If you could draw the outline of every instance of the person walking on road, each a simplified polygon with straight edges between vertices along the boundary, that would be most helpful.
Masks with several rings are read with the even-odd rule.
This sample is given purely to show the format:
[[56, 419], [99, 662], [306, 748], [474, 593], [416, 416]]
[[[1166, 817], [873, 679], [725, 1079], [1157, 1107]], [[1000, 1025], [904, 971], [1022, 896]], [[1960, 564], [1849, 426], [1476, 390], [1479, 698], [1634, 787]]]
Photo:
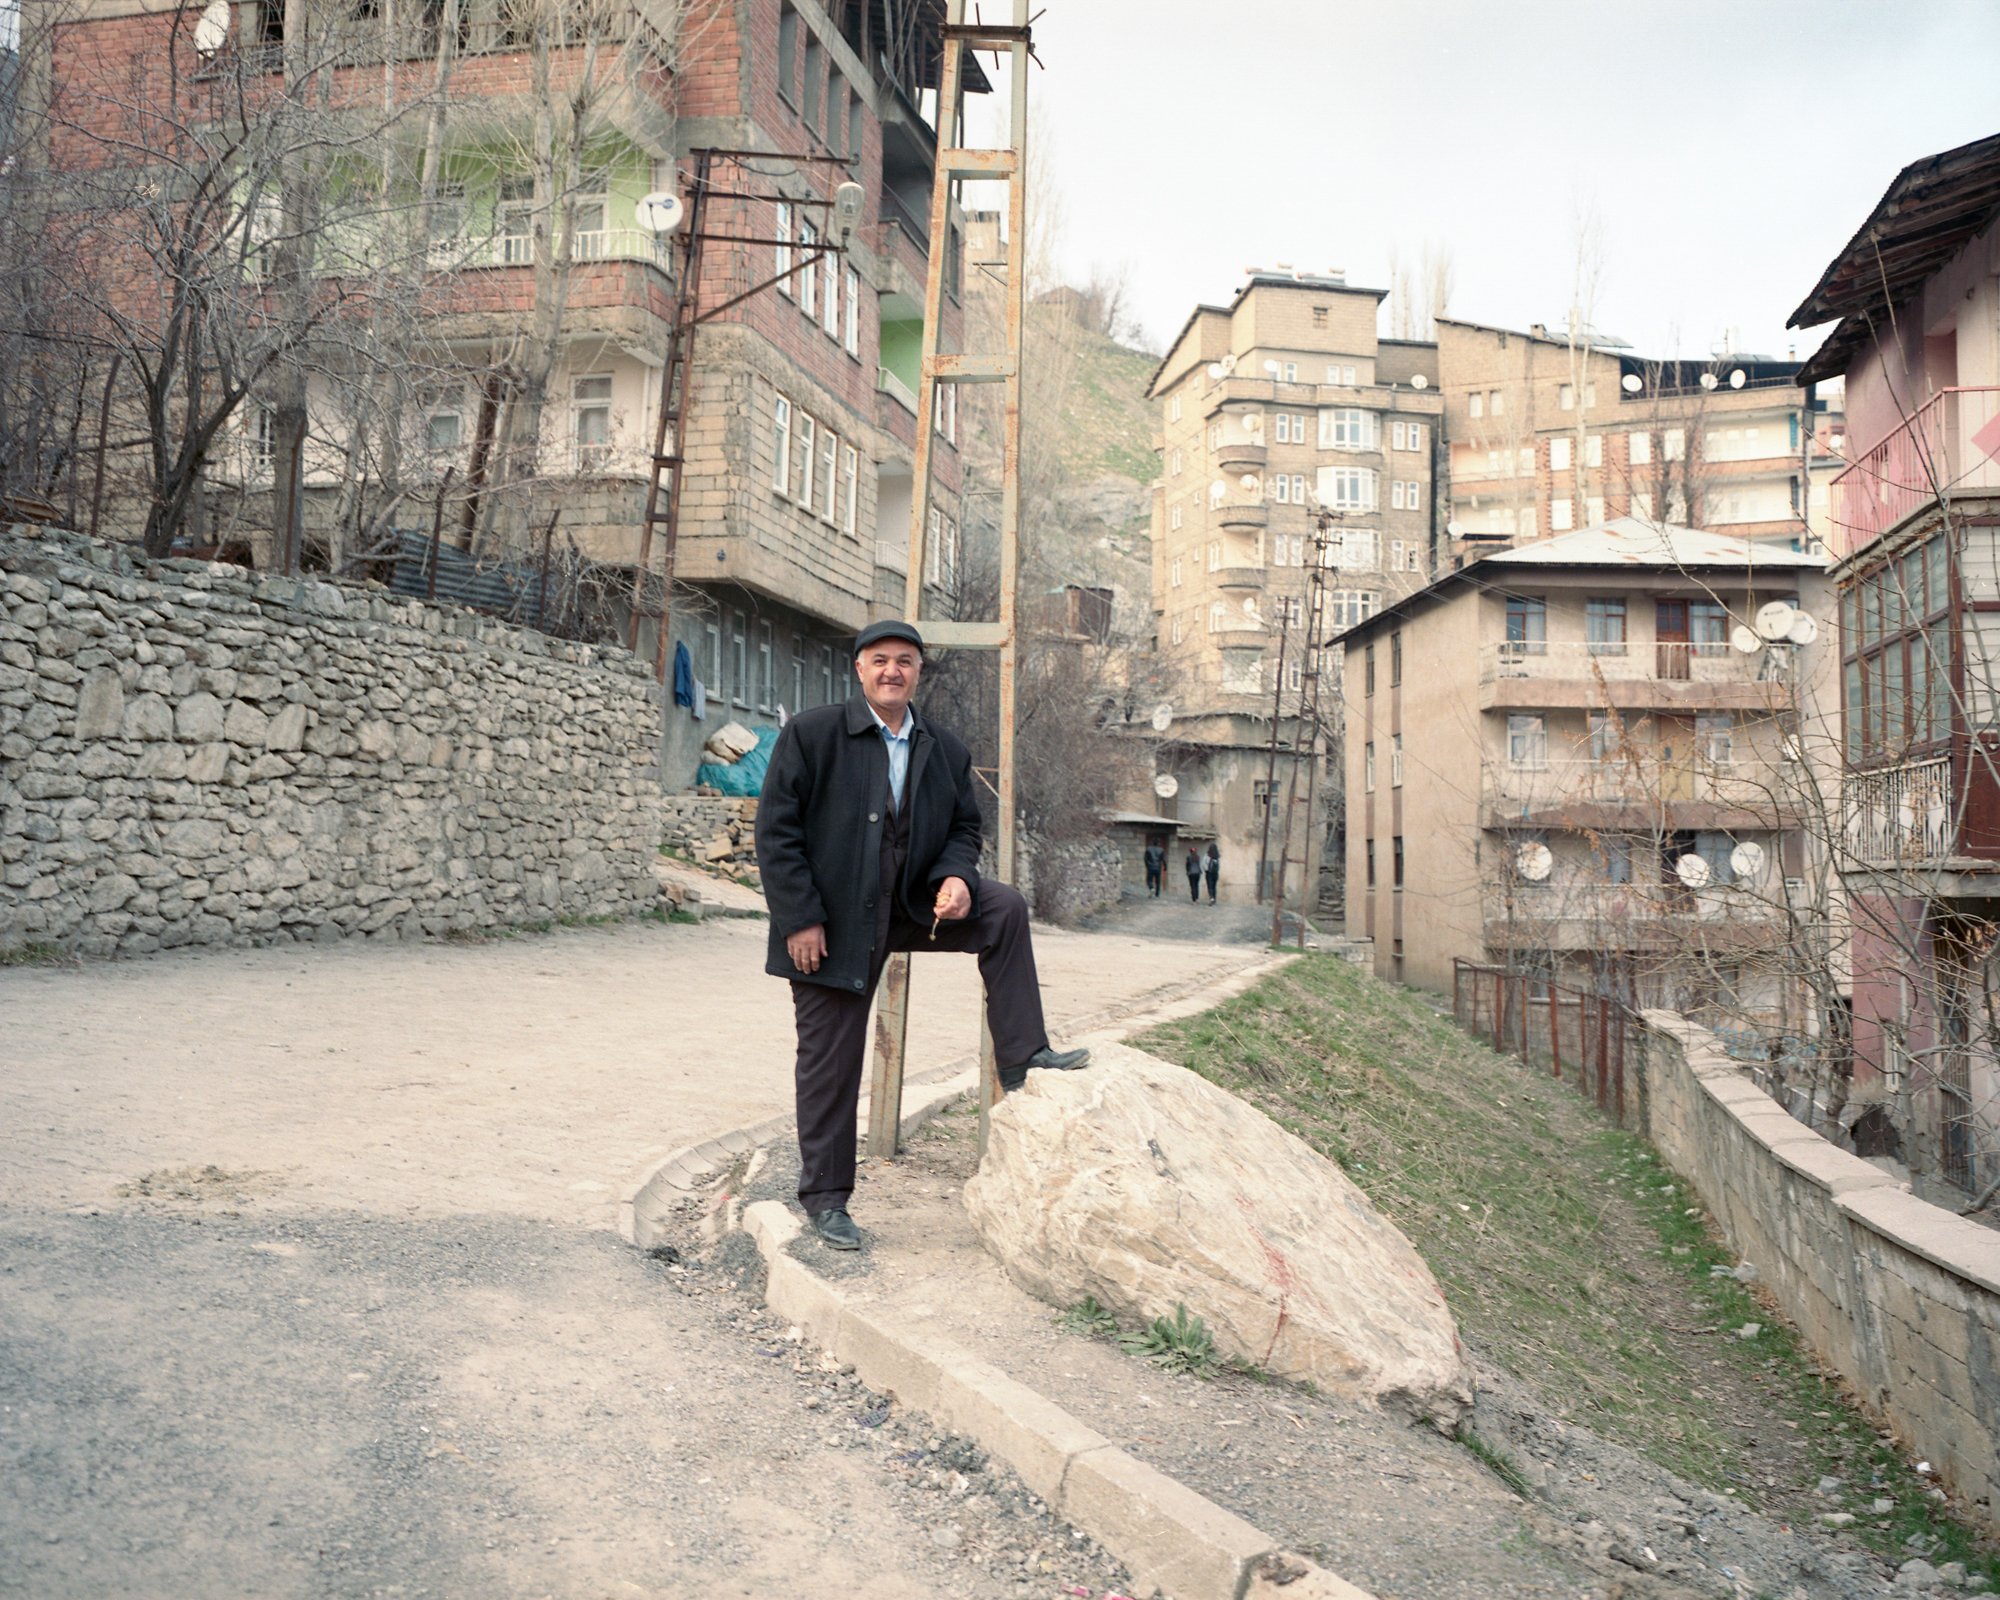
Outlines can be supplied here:
[[967, 749], [955, 735], [915, 711], [911, 701], [923, 668], [923, 641], [914, 625], [884, 620], [862, 630], [853, 650], [859, 693], [845, 703], [812, 708], [789, 719], [774, 748], [759, 803], [755, 829], [758, 863], [771, 916], [766, 971], [790, 981], [797, 1036], [795, 1088], [801, 1167], [797, 1194], [817, 1236], [834, 1249], [857, 1249], [862, 1239], [847, 1210], [856, 1174], [856, 1116], [871, 997], [889, 953], [924, 949], [977, 955], [1002, 1087], [1020, 1089], [1030, 1069], [1075, 1069], [1088, 1064], [1089, 1050], [1054, 1051], [1046, 1030], [1025, 901], [1010, 885], [979, 877], [982, 824]]
[[1166, 853], [1160, 844], [1154, 842], [1148, 844], [1144, 852], [1144, 863], [1147, 889], [1150, 896], [1157, 898], [1161, 891]]
[[1189, 884], [1191, 903], [1199, 903], [1202, 863], [1197, 847], [1191, 844], [1188, 849], [1184, 865]]
[[1220, 866], [1219, 853], [1216, 842], [1212, 841], [1208, 847], [1205, 866], [1206, 885], [1209, 905], [1215, 905], [1217, 900], [1217, 888]]

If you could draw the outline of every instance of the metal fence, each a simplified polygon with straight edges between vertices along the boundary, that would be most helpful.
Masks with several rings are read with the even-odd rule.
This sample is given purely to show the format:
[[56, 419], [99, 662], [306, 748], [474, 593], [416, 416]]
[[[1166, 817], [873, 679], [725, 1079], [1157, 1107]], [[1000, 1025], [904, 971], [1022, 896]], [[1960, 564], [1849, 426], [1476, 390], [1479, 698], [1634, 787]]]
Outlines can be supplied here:
[[1568, 1079], [1621, 1127], [1638, 1118], [1639, 1074], [1633, 1072], [1628, 1106], [1627, 1053], [1637, 1051], [1641, 1025], [1635, 1013], [1621, 1001], [1556, 983], [1538, 975], [1454, 959], [1453, 1016], [1460, 1028], [1529, 1064], [1547, 1064], [1553, 1077]]

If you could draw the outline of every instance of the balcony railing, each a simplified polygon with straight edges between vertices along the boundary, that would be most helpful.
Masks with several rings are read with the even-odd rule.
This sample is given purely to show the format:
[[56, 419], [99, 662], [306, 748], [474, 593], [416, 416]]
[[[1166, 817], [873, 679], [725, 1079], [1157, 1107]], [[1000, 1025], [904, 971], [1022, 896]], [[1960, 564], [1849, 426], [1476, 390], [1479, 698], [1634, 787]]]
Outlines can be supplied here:
[[1489, 642], [1480, 648], [1480, 683], [1485, 684], [1507, 678], [1632, 681], [1686, 681], [1706, 683], [1792, 682], [1793, 664], [1791, 646], [1769, 644], [1748, 656], [1722, 642], [1632, 641], [1614, 644], [1565, 641]]
[[1943, 389], [1902, 424], [1851, 463], [1832, 483], [1832, 513], [1838, 554], [1848, 554], [1887, 533], [1926, 506], [1967, 492], [2000, 493], [2000, 387]]
[[1952, 763], [1949, 756], [1940, 756], [1887, 769], [1849, 773], [1842, 782], [1847, 848], [1855, 859], [1867, 866], [1910, 865], [1943, 861], [1955, 855], [1954, 843]]
[[1603, 760], [1569, 753], [1537, 756], [1532, 749], [1521, 752], [1522, 759], [1488, 759], [1482, 770], [1482, 800], [1490, 826], [1564, 814], [1638, 813], [1671, 820], [1671, 809], [1683, 805], [1717, 806], [1761, 818], [1766, 826], [1777, 827], [1806, 779], [1792, 764], [1765, 759], [1763, 752], [1734, 748], [1669, 756], [1654, 748], [1609, 754]]
[[914, 417], [918, 409], [918, 397], [915, 391], [887, 367], [878, 367], [877, 384], [878, 391], [891, 397]]
[[[432, 240], [429, 249], [429, 264], [433, 269], [444, 270], [471, 267], [528, 267], [534, 265], [533, 240], [526, 234], [500, 234], [481, 238], [451, 237]], [[604, 228], [578, 231], [571, 238], [571, 253], [573, 262], [636, 261], [652, 264], [664, 272], [671, 270], [671, 240], [636, 228]]]

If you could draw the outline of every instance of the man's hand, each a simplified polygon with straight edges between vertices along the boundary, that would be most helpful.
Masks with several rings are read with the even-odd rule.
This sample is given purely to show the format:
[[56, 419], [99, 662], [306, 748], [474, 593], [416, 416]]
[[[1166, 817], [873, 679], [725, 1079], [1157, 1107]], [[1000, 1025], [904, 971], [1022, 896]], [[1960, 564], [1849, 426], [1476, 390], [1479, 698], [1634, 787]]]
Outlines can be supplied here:
[[787, 937], [786, 943], [789, 956], [798, 970], [807, 974], [815, 973], [827, 956], [827, 945], [824, 924], [814, 924]]
[[972, 897], [968, 886], [959, 876], [946, 877], [940, 884], [934, 904], [934, 915], [941, 920], [962, 920], [970, 915], [972, 908]]

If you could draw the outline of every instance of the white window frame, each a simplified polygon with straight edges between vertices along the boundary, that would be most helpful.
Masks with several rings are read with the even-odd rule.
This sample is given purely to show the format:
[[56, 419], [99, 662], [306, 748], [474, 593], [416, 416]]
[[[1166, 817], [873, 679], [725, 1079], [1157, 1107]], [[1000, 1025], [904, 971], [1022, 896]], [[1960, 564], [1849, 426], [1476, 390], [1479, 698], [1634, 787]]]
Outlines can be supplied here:
[[1403, 735], [1399, 732], [1391, 735], [1390, 756], [1390, 788], [1398, 788], [1403, 785], [1404, 777], [1403, 752]]
[[1572, 462], [1572, 442], [1568, 437], [1558, 436], [1549, 440], [1549, 463], [1551, 471], [1562, 471], [1570, 469]]
[[1178, 392], [1170, 397], [1168, 404], [1168, 420], [1177, 422], [1182, 420], [1182, 396]]
[[1330, 510], [1373, 511], [1378, 508], [1379, 476], [1372, 467], [1321, 467], [1319, 499]]
[[1319, 413], [1318, 448], [1353, 452], [1378, 450], [1380, 446], [1379, 418], [1376, 413], [1357, 407], [1323, 408]]
[[794, 473], [795, 489], [791, 497], [809, 513], [814, 509], [814, 492], [816, 483], [818, 423], [811, 414], [800, 410], [797, 415], [796, 429], [798, 434], [800, 462]]
[[859, 459], [858, 450], [854, 445], [843, 442], [841, 446], [840, 530], [851, 537], [857, 533]]
[[1169, 508], [1169, 525], [1170, 531], [1178, 531], [1183, 525], [1184, 512], [1182, 504], [1176, 503]]
[[1634, 430], [1626, 434], [1628, 463], [1632, 465], [1643, 465], [1650, 464], [1652, 457], [1652, 436], [1644, 430]]
[[791, 202], [780, 200], [775, 205], [775, 232], [777, 241], [774, 261], [775, 271], [779, 276], [777, 286], [779, 292], [789, 298], [796, 298], [796, 283], [791, 271], [793, 264], [792, 247], [794, 212]]
[[1170, 587], [1180, 587], [1183, 581], [1182, 568], [1182, 558], [1177, 556], [1170, 561]]
[[1574, 528], [1574, 501], [1568, 497], [1558, 497], [1550, 500], [1550, 527], [1552, 534], [1568, 531]]
[[793, 407], [787, 396], [778, 393], [774, 400], [773, 419], [774, 485], [775, 491], [788, 497], [791, 493], [793, 434]]
[[1180, 476], [1184, 466], [1183, 453], [1179, 448], [1175, 448], [1170, 454], [1169, 471], [1171, 476]]
[[1561, 383], [1558, 389], [1558, 405], [1560, 410], [1566, 412], [1574, 411], [1576, 407], [1576, 399], [1575, 386], [1569, 383]]
[[1209, 542], [1206, 548], [1206, 570], [1211, 573], [1219, 571], [1222, 566], [1222, 543], [1217, 539]]
[[1481, 419], [1484, 415], [1484, 394], [1479, 391], [1471, 391], [1468, 396], [1468, 415], [1473, 419]]
[[821, 327], [826, 336], [838, 344], [841, 340], [841, 315], [842, 297], [839, 280], [834, 269], [833, 260], [829, 259], [826, 264], [825, 281], [826, 290], [822, 302]]
[[858, 270], [851, 266], [846, 266], [843, 275], [845, 310], [845, 330], [843, 344], [846, 353], [858, 359], [860, 340], [860, 280]]
[[[574, 470], [580, 475], [602, 473], [609, 464], [614, 447], [613, 376], [607, 373], [574, 374], [571, 384], [570, 429]], [[586, 419], [601, 417], [604, 437], [585, 443]], [[586, 385], [591, 386], [588, 396], [584, 392]]]
[[800, 217], [797, 227], [797, 237], [803, 264], [797, 274], [798, 292], [797, 298], [800, 309], [810, 319], [817, 319], [818, 300], [817, 295], [818, 263], [815, 258], [818, 242], [818, 229], [809, 219]]
[[1290, 491], [1288, 475], [1281, 473], [1272, 475], [1272, 500], [1276, 503], [1290, 504]]
[[1548, 758], [1546, 721], [1541, 713], [1509, 713], [1507, 720], [1507, 756], [1509, 766], [1515, 770], [1528, 771], [1546, 770]]
[[821, 519], [830, 525], [836, 525], [838, 513], [837, 477], [840, 443], [839, 436], [830, 428], [822, 427], [820, 433], [820, 458], [821, 488], [819, 512]]
[[1601, 468], [1603, 464], [1603, 434], [1591, 434], [1586, 436], [1584, 447], [1584, 465], [1588, 468]]

